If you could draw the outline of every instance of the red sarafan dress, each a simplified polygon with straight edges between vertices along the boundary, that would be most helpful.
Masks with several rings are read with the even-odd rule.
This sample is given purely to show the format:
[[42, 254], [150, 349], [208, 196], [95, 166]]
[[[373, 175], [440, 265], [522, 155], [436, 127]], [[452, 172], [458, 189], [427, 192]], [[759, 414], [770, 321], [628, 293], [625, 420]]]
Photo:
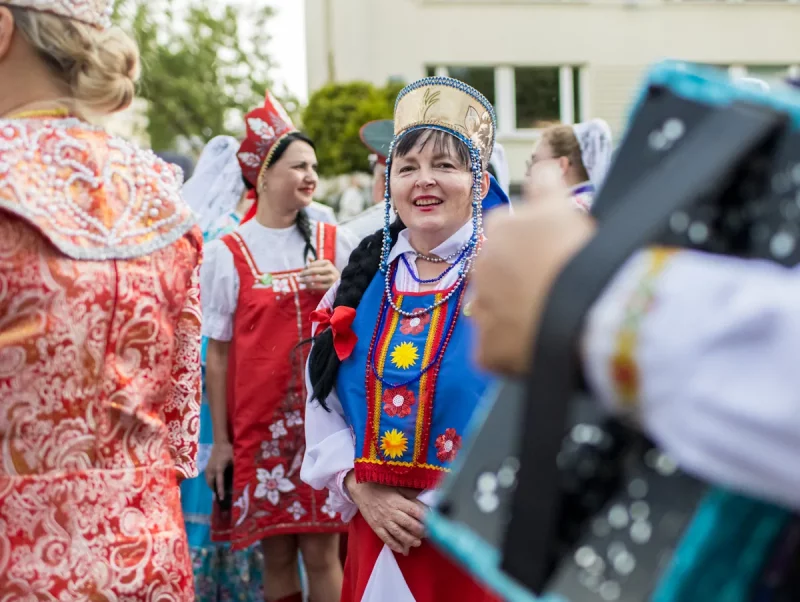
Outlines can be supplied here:
[[[304, 267], [301, 236], [295, 228], [280, 230], [265, 228], [253, 220], [209, 247], [209, 273], [204, 274], [202, 283], [210, 288], [227, 287], [233, 269], [237, 285], [227, 377], [227, 403], [231, 441], [234, 449], [233, 470], [233, 506], [230, 512], [223, 512], [215, 505], [212, 521], [212, 538], [217, 541], [230, 541], [236, 550], [271, 536], [310, 533], [343, 532], [347, 528], [328, 502], [328, 493], [314, 490], [300, 479], [300, 470], [305, 450], [305, 365], [311, 345], [299, 345], [311, 336], [310, 315], [322, 299], [324, 292], [309, 290], [297, 278]], [[320, 260], [326, 259], [340, 266], [347, 261], [351, 247], [347, 241], [337, 242], [337, 229], [333, 225], [312, 221], [314, 247]], [[218, 291], [210, 291], [204, 302], [213, 305]], [[214, 310], [209, 310], [209, 328], [213, 328]], [[276, 272], [268, 266], [282, 265], [288, 268]]]
[[75, 118], [55, 113], [0, 120], [0, 600], [187, 602], [194, 599], [191, 567], [180, 509], [178, 479], [195, 475], [200, 392], [198, 268], [202, 238], [180, 196], [180, 175], [160, 159]]

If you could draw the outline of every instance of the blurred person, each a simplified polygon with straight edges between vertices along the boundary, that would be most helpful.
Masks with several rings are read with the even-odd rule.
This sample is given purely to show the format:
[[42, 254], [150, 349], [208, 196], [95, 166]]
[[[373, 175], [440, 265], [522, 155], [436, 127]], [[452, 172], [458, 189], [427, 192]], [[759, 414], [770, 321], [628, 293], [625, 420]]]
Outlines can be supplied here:
[[208, 245], [201, 275], [204, 318], [203, 333], [208, 337], [206, 383], [213, 428], [213, 444], [206, 472], [207, 483], [217, 495], [212, 520], [212, 540], [229, 543], [238, 551], [260, 541], [264, 555], [264, 584], [266, 600], [298, 601], [302, 600], [297, 558], [300, 549], [308, 577], [311, 601], [320, 602], [338, 601], [343, 571], [338, 556], [338, 535], [345, 527], [324, 493], [316, 492], [300, 480], [299, 473], [306, 442], [303, 430], [306, 392], [304, 374], [306, 351], [297, 344], [311, 336], [310, 315], [345, 266], [353, 244], [335, 226], [311, 220], [306, 212], [318, 183], [316, 154], [312, 140], [297, 131], [280, 103], [268, 92], [264, 104], [246, 115], [247, 134], [237, 154], [246, 187], [256, 191], [256, 201], [240, 227]]
[[194, 165], [192, 158], [176, 152], [168, 151], [159, 151], [154, 154], [166, 162], [180, 168], [182, 176], [182, 182], [185, 183], [193, 175]]
[[599, 118], [588, 122], [571, 125], [553, 125], [543, 131], [531, 157], [528, 162], [525, 184], [525, 196], [530, 202], [541, 196], [547, 196], [546, 191], [552, 189], [559, 181], [570, 189], [570, 197], [573, 204], [587, 213], [590, 209], [596, 192], [601, 185], [610, 167], [613, 149], [611, 132], [607, 123]]
[[[435, 488], [459, 456], [467, 424], [490, 378], [470, 365], [472, 326], [464, 301], [467, 281], [482, 241], [482, 199], [489, 193], [490, 177], [485, 169], [492, 151], [496, 128], [493, 108], [479, 92], [456, 80], [430, 77], [405, 88], [398, 97], [394, 123], [396, 135], [384, 195], [384, 228], [366, 237], [353, 253], [338, 285], [329, 291], [313, 316], [315, 337], [308, 365], [310, 392], [306, 412], [307, 449], [300, 476], [316, 488], [330, 491], [332, 507], [350, 521], [349, 544], [342, 598], [343, 602], [432, 602], [436, 600], [483, 601], [495, 600], [488, 592], [426, 542], [422, 521], [428, 504], [435, 500]], [[397, 218], [390, 224], [390, 203], [394, 204]]]
[[307, 209], [307, 212], [310, 218], [319, 222], [334, 224], [334, 225], [338, 223], [334, 210], [329, 206], [313, 200]]
[[[681, 545], [689, 555], [665, 575], [657, 600], [702, 599], [680, 593], [702, 587], [703, 580], [726, 578], [732, 566], [773, 593], [789, 577], [789, 587], [798, 587], [791, 579], [798, 523], [790, 516], [800, 510], [800, 470], [793, 460], [800, 448], [797, 371], [794, 360], [800, 329], [796, 300], [800, 292], [800, 273], [772, 263], [677, 249], [649, 248], [632, 256], [610, 282], [587, 316], [580, 349], [586, 381], [609, 412], [636, 419], [642, 429], [685, 471], [718, 487], [704, 502], [693, 533]], [[512, 217], [499, 216], [487, 226], [488, 238], [475, 270], [473, 314], [479, 331], [478, 356], [484, 367], [509, 375], [523, 376], [531, 365], [532, 344], [549, 290], [560, 271], [594, 234], [593, 219], [566, 206], [568, 191], [563, 190], [541, 204], [525, 207]], [[745, 509], [753, 532], [730, 532], [719, 519], [734, 509]], [[723, 544], [752, 536], [752, 549]], [[728, 562], [742, 552], [748, 552], [747, 566]], [[706, 540], [721, 529], [729, 538]], [[741, 593], [732, 580], [726, 591]]]
[[364, 194], [359, 186], [357, 176], [353, 175], [349, 179], [348, 185], [345, 189], [341, 197], [339, 205], [339, 219], [345, 221], [359, 215], [365, 208], [365, 201]]
[[[206, 481], [205, 469], [209, 459], [213, 442], [212, 423], [206, 388], [204, 382], [200, 419], [200, 443], [197, 463], [199, 475], [181, 483], [181, 501], [194, 570], [196, 602], [219, 602], [236, 599], [242, 602], [260, 602], [264, 600], [262, 587], [263, 556], [259, 542], [245, 549], [233, 552], [227, 544], [211, 542], [211, 519], [214, 496]], [[201, 154], [193, 175], [183, 187], [184, 198], [195, 213], [203, 233], [205, 243], [209, 243], [235, 230], [252, 202], [244, 184], [237, 156], [239, 142], [230, 136], [217, 136], [208, 142]], [[203, 335], [202, 342], [201, 364], [204, 380], [205, 375], [208, 338]]]
[[206, 243], [210, 242], [236, 228], [252, 205], [254, 195], [249, 194], [244, 184], [236, 155], [240, 143], [235, 138], [228, 136], [218, 136], [208, 141], [201, 154], [194, 173], [187, 181], [182, 190], [186, 202], [195, 213]]
[[372, 204], [382, 206], [384, 198], [387, 160], [394, 135], [394, 125], [391, 119], [369, 122], [360, 128], [359, 135], [363, 144], [371, 151], [369, 158], [370, 172], [373, 178], [371, 200]]
[[496, 180], [506, 196], [510, 195], [510, 170], [504, 147], [500, 143], [495, 142], [494, 148], [489, 166], [488, 171]]
[[152, 154], [85, 121], [90, 116], [103, 116], [125, 109], [133, 101], [140, 57], [134, 40], [109, 23], [110, 3], [100, 0], [7, 0], [0, 5], [0, 251], [0, 537], [0, 591], [5, 600], [124, 600], [150, 602], [193, 599], [192, 567], [182, 520], [178, 481], [195, 476], [200, 396], [200, 313], [197, 278], [202, 239], [191, 211], [180, 198], [181, 177], [177, 170]]
[[384, 215], [383, 200], [385, 188], [387, 155], [394, 135], [393, 124], [392, 120], [381, 120], [367, 123], [360, 129], [360, 137], [365, 146], [371, 151], [369, 158], [370, 172], [372, 173], [371, 206], [354, 217], [342, 221], [342, 227], [352, 234], [356, 239], [361, 240], [381, 228], [383, 224]]

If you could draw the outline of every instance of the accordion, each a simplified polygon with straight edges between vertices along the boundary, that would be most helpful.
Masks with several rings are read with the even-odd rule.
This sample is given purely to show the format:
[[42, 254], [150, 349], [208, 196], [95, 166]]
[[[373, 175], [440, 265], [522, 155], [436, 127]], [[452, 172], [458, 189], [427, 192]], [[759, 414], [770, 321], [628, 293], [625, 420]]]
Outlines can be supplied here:
[[597, 234], [566, 267], [553, 285], [541, 322], [532, 369], [525, 382], [503, 382], [477, 412], [470, 441], [453, 472], [443, 484], [440, 502], [427, 521], [432, 540], [504, 597], [512, 602], [551, 599], [573, 602], [677, 602], [702, 599], [661, 587], [683, 538], [698, 538], [694, 515], [714, 516], [720, 534], [735, 521], [742, 527], [739, 543], [750, 554], [772, 552], [777, 536], [793, 523], [788, 510], [718, 490], [688, 475], [633, 426], [607, 416], [584, 387], [576, 351], [585, 315], [627, 258], [639, 249], [655, 244], [754, 259], [767, 259], [789, 267], [800, 263], [800, 95], [790, 89], [767, 92], [739, 86], [715, 70], [666, 61], [652, 68], [636, 103], [627, 132], [592, 210], [598, 224]]

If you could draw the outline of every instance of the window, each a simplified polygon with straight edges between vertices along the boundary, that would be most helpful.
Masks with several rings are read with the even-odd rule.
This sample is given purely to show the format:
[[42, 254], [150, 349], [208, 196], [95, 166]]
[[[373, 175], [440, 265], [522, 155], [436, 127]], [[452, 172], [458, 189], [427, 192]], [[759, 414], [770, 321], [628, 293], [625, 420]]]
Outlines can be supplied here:
[[790, 66], [786, 65], [779, 66], [771, 65], [760, 65], [758, 66], [746, 66], [744, 67], [747, 77], [752, 77], [767, 80], [782, 79], [788, 76], [790, 72]]
[[495, 82], [495, 68], [491, 67], [473, 67], [451, 66], [447, 68], [449, 76], [459, 80], [473, 87], [483, 94], [492, 105], [496, 105]]
[[480, 91], [496, 109], [498, 123], [498, 131], [502, 134], [512, 134], [516, 132], [526, 135], [550, 122], [558, 121], [572, 123], [581, 117], [581, 68], [573, 66], [519, 66], [478, 67], [458, 66], [425, 66], [426, 75], [447, 75], [465, 82]]
[[514, 71], [516, 115], [515, 119], [516, 129], [533, 129], [541, 127], [548, 122], [560, 121], [561, 115], [561, 97], [559, 67], [517, 67]]

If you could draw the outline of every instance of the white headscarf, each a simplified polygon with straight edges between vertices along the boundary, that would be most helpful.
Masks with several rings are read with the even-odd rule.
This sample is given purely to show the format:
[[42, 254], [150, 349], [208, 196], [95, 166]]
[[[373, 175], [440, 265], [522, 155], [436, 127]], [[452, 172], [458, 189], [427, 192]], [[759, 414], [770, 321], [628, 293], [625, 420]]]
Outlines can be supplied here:
[[609, 126], [603, 119], [594, 119], [587, 122], [575, 124], [573, 130], [579, 143], [583, 163], [592, 184], [597, 188], [601, 186], [608, 172], [611, 162], [613, 150], [613, 145], [611, 131]]
[[204, 233], [222, 216], [234, 211], [244, 192], [245, 187], [240, 166], [236, 155], [239, 148], [239, 141], [229, 136], [217, 136], [208, 142], [201, 155], [192, 177], [187, 181], [182, 190], [184, 198], [196, 215], [200, 226]]
[[504, 192], [508, 195], [510, 190], [510, 173], [505, 151], [502, 145], [496, 142], [495, 143], [493, 151], [490, 161], [491, 166], [494, 168], [497, 180]]

